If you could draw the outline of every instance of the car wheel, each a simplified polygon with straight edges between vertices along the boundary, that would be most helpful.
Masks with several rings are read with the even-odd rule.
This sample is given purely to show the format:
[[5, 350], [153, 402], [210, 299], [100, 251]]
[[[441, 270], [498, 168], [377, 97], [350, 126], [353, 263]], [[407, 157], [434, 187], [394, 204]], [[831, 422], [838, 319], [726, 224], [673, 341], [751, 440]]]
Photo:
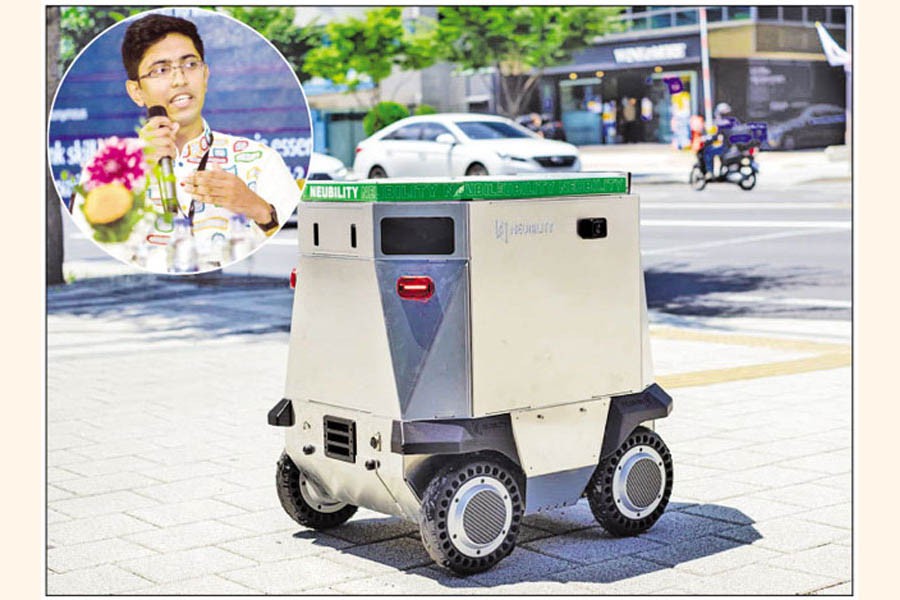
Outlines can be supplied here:
[[465, 175], [468, 176], [487, 176], [489, 173], [485, 166], [479, 163], [474, 163], [467, 168]]
[[493, 567], [513, 550], [519, 532], [524, 511], [524, 499], [515, 476], [505, 467], [491, 460], [483, 459], [453, 464], [438, 474], [430, 483], [424, 494], [419, 518], [420, 532], [425, 549], [436, 563], [460, 574], [478, 573]]
[[356, 513], [358, 507], [329, 498], [305, 473], [297, 467], [287, 453], [283, 453], [277, 465], [276, 486], [278, 497], [285, 512], [297, 523], [315, 529], [328, 529], [344, 523]]
[[388, 176], [385, 170], [381, 167], [376, 165], [371, 168], [368, 174], [368, 178], [372, 179], [381, 178], [387, 178]]
[[668, 503], [673, 483], [673, 468], [671, 454], [660, 436], [653, 431], [641, 426], [635, 429], [614, 453], [601, 460], [586, 489], [586, 493], [591, 510], [598, 523], [611, 534], [618, 537], [633, 536], [648, 530], [662, 515]]

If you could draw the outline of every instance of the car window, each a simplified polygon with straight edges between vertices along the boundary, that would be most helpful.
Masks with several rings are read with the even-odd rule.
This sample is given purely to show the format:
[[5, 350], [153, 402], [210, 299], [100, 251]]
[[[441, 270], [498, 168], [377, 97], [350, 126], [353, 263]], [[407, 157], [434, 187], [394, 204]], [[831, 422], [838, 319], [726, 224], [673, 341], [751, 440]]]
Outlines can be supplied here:
[[510, 124], [500, 121], [461, 121], [455, 123], [468, 137], [474, 140], [498, 139], [515, 138], [528, 138], [532, 136]]
[[388, 140], [403, 140], [407, 141], [412, 140], [419, 140], [422, 127], [421, 124], [416, 123], [401, 127], [388, 135], [381, 139]]
[[453, 134], [444, 126], [435, 122], [426, 122], [422, 124], [422, 134], [421, 139], [427, 141], [433, 141], [441, 134]]

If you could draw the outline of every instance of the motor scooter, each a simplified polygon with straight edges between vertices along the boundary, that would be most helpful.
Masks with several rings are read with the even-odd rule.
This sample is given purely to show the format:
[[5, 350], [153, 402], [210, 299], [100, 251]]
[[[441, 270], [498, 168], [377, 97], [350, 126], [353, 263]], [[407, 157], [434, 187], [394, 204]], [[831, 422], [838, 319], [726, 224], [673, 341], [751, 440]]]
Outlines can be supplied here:
[[759, 170], [755, 157], [759, 150], [759, 142], [750, 136], [730, 136], [731, 144], [721, 156], [721, 161], [718, 169], [711, 178], [707, 177], [704, 155], [705, 145], [712, 143], [725, 143], [711, 138], [705, 139], [696, 155], [697, 159], [690, 172], [689, 181], [692, 188], [697, 191], [702, 191], [709, 182], [722, 183], [736, 183], [742, 190], [749, 191], [755, 187]]

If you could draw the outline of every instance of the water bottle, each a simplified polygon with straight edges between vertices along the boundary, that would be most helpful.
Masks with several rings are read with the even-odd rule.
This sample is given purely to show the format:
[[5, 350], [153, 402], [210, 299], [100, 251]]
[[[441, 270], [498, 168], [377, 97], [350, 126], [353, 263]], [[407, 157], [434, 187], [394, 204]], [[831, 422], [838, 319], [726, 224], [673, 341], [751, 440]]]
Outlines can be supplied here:
[[174, 273], [193, 273], [198, 271], [198, 254], [195, 240], [192, 233], [189, 220], [184, 217], [177, 217], [174, 221], [174, 231], [169, 241], [168, 248], [168, 271]]
[[214, 268], [219, 268], [223, 267], [231, 261], [230, 256], [230, 247], [223, 234], [217, 231], [211, 238], [209, 242], [209, 251], [205, 261], [207, 267]]
[[248, 255], [253, 249], [254, 245], [250, 232], [247, 217], [243, 214], [235, 214], [230, 217], [230, 257], [231, 261], [236, 261], [241, 259]]

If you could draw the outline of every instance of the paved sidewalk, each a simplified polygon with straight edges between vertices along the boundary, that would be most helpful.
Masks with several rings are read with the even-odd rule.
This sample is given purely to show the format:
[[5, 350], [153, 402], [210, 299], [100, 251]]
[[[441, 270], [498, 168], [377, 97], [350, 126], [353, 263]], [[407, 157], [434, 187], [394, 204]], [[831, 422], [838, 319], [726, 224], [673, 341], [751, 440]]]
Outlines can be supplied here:
[[[688, 183], [689, 174], [696, 157], [689, 150], [677, 150], [667, 144], [640, 144], [627, 144], [584, 146], [579, 147], [583, 171], [631, 171], [636, 183]], [[788, 186], [822, 180], [848, 180], [851, 176], [850, 154], [845, 145], [826, 149], [802, 150], [787, 152], [765, 151], [756, 158], [760, 168], [760, 181], [766, 181], [769, 186]]]
[[851, 389], [848, 323], [676, 318], [653, 314], [652, 343], [658, 379], [675, 398], [675, 410], [657, 426], [675, 456], [675, 481], [672, 500], [663, 518], [648, 533], [632, 539], [612, 539], [596, 525], [585, 502], [567, 509], [526, 517], [516, 551], [493, 570], [463, 579], [435, 567], [423, 549], [414, 524], [361, 509], [351, 521], [325, 535], [294, 524], [281, 510], [274, 489], [275, 463], [282, 448], [283, 432], [266, 424], [266, 412], [283, 393], [292, 292], [279, 280], [248, 278], [179, 281], [143, 275], [79, 282], [48, 293], [48, 334], [48, 590], [52, 594], [749, 594], [849, 594], [851, 590]]

